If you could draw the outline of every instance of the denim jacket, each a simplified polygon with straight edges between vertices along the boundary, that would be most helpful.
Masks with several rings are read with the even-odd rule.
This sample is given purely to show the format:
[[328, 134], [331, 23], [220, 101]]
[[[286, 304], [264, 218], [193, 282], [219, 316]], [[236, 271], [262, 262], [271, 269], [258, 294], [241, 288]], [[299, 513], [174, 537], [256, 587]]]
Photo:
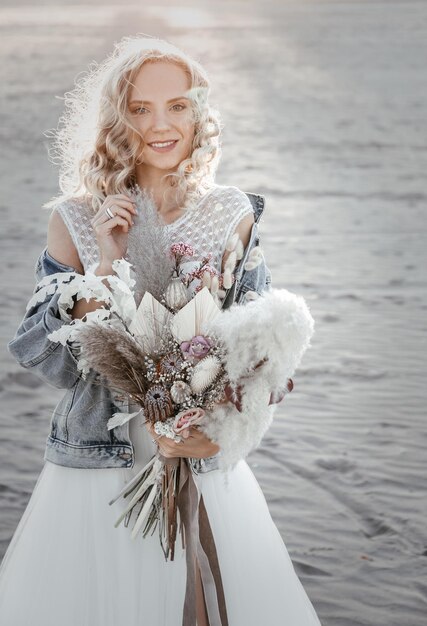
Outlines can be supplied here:
[[[56, 388], [65, 389], [65, 394], [56, 406], [51, 417], [50, 433], [47, 438], [44, 459], [60, 465], [77, 468], [107, 468], [130, 467], [134, 466], [134, 449], [129, 436], [129, 423], [107, 430], [107, 422], [114, 412], [129, 410], [129, 401], [119, 401], [106, 385], [97, 384], [100, 375], [92, 369], [84, 378], [77, 366], [77, 358], [72, 345], [52, 342], [46, 336], [66, 323], [61, 318], [58, 309], [59, 291], [54, 291], [44, 302], [36, 304], [27, 311], [13, 338], [8, 344], [8, 350], [21, 366], [32, 371], [40, 378]], [[254, 210], [254, 219], [249, 242], [234, 272], [235, 280], [225, 297], [223, 309], [234, 303], [244, 303], [248, 291], [261, 292], [270, 288], [271, 274], [264, 261], [253, 270], [245, 270], [244, 265], [251, 249], [259, 244], [258, 224], [264, 208], [265, 199], [262, 195], [246, 192]], [[35, 274], [37, 284], [45, 276], [58, 272], [76, 272], [75, 268], [60, 263], [50, 256], [45, 246], [36, 263]], [[191, 468], [195, 473], [217, 469], [217, 459], [217, 455], [202, 459], [190, 459]]]

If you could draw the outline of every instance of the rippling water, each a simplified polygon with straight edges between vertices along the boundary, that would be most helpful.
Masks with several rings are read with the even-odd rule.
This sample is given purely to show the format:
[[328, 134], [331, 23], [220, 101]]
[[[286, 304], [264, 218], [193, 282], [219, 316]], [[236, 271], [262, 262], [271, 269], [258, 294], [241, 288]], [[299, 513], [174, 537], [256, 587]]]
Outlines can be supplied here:
[[[295, 380], [295, 390], [284, 402], [262, 445], [248, 460], [261, 485], [298, 572], [325, 626], [417, 626], [425, 623], [427, 603], [426, 390], [426, 201], [427, 131], [425, 63], [427, 50], [427, 10], [424, 2], [358, 2], [325, 0], [301, 2], [188, 3], [180, 7], [123, 7], [94, 3], [90, 7], [0, 8], [4, 124], [0, 130], [3, 142], [1, 177], [3, 193], [1, 204], [3, 263], [1, 345], [12, 337], [32, 291], [34, 261], [45, 243], [47, 215], [38, 207], [56, 191], [56, 172], [47, 162], [44, 131], [56, 125], [62, 101], [53, 99], [72, 87], [73, 78], [93, 59], [101, 59], [122, 35], [140, 32], [168, 38], [198, 57], [207, 67], [213, 82], [212, 99], [224, 116], [223, 155], [216, 181], [266, 195], [266, 207], [262, 222], [262, 243], [276, 285], [304, 295], [316, 321], [316, 334]], [[1, 549], [3, 553], [29, 498], [41, 468], [50, 415], [61, 394], [17, 366], [4, 348], [1, 353], [2, 444], [0, 454]]]

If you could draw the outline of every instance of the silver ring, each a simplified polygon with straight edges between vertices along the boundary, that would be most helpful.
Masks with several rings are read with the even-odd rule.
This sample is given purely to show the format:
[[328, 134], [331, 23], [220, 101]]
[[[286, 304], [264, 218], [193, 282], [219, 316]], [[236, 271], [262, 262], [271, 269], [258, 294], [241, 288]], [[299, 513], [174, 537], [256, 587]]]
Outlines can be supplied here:
[[105, 210], [105, 213], [109, 216], [109, 220], [110, 219], [115, 217], [114, 212], [113, 214], [111, 210], [108, 206]]

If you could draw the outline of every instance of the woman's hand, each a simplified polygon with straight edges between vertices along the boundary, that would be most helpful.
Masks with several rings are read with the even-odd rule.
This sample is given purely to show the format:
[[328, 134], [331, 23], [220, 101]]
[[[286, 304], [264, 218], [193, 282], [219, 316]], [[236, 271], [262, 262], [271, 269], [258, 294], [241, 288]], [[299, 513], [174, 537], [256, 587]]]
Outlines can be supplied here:
[[[243, 386], [238, 384], [234, 392], [230, 385], [227, 384], [225, 388], [225, 400], [221, 401], [219, 404], [230, 402], [236, 407], [240, 413], [242, 409], [242, 398]], [[269, 405], [273, 404], [277, 404], [281, 402], [287, 394], [293, 390], [294, 385], [292, 379], [288, 379], [285, 387], [270, 394]]]
[[[106, 267], [110, 267], [114, 260], [122, 258], [126, 254], [128, 242], [128, 236], [129, 228], [134, 224], [132, 216], [137, 214], [135, 203], [130, 197], [123, 194], [115, 194], [107, 196], [91, 223], [95, 231], [100, 253], [100, 266]], [[112, 219], [106, 212], [107, 208], [114, 216]]]
[[165, 436], [160, 436], [155, 432], [154, 428], [150, 422], [144, 422], [153, 439], [155, 439], [161, 454], [167, 458], [183, 457], [202, 458], [206, 458], [214, 455], [218, 453], [220, 449], [218, 445], [214, 443], [201, 432], [197, 426], [192, 426], [184, 430], [188, 431], [188, 435], [181, 443], [176, 443], [171, 439]]

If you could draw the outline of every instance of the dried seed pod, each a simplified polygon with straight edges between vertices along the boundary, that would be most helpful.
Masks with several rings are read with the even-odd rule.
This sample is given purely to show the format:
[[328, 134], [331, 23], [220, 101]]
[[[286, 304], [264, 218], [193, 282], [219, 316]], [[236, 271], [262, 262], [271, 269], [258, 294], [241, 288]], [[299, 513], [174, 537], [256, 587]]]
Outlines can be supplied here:
[[164, 294], [165, 301], [168, 307], [174, 311], [181, 309], [188, 301], [187, 292], [185, 287], [180, 278], [176, 277], [173, 277], [167, 287]]
[[145, 396], [144, 407], [145, 413], [151, 423], [155, 423], [157, 421], [164, 421], [173, 414], [173, 408], [172, 401], [169, 393], [167, 389], [160, 385], [154, 383], [148, 390]]
[[177, 353], [166, 354], [160, 361], [159, 366], [160, 372], [167, 375], [169, 374], [173, 374], [180, 370], [182, 365], [184, 361], [182, 354], [175, 352]]
[[184, 402], [186, 398], [188, 398], [191, 394], [191, 388], [186, 382], [182, 381], [175, 381], [172, 386], [170, 392], [173, 401], [178, 404]]

